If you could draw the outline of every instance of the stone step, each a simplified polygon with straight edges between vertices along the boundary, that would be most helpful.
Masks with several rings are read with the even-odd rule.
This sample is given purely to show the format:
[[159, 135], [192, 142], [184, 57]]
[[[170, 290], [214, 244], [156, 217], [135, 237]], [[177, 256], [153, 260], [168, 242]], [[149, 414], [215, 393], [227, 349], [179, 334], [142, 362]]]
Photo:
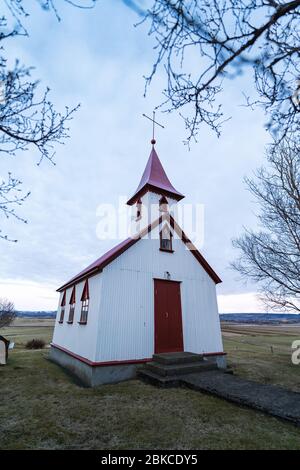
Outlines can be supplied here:
[[172, 364], [181, 364], [195, 362], [203, 361], [203, 355], [189, 352], [173, 352], [171, 353], [166, 353], [154, 354], [153, 356], [153, 360], [158, 363], [171, 365]]
[[137, 374], [138, 377], [144, 381], [153, 385], [159, 386], [162, 387], [176, 387], [180, 385], [180, 381], [181, 377], [175, 376], [161, 376], [154, 373], [144, 368], [142, 369], [138, 369]]
[[200, 372], [210, 370], [217, 369], [216, 364], [204, 361], [192, 362], [188, 363], [176, 364], [162, 364], [155, 361], [144, 364], [146, 365], [143, 367], [147, 370], [152, 372], [160, 376], [167, 377], [188, 374]]

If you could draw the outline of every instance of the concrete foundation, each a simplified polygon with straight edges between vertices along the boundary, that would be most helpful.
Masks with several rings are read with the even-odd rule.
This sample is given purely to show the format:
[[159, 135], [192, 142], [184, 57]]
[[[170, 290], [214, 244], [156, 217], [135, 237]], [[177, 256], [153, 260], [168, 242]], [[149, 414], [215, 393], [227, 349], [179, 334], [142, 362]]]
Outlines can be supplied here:
[[87, 364], [59, 349], [51, 347], [49, 359], [54, 362], [64, 367], [77, 377], [87, 386], [92, 387], [103, 384], [117, 383], [118, 382], [135, 378], [137, 369], [141, 365], [137, 364], [129, 364], [106, 366], [92, 366]]

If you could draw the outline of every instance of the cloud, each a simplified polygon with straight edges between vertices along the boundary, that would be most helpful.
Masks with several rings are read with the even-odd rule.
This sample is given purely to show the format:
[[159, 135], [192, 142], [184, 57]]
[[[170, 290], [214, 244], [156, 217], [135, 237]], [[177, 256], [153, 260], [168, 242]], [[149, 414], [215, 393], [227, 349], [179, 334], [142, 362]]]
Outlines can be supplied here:
[[0, 297], [4, 297], [9, 299], [13, 299], [16, 310], [24, 311], [29, 310], [33, 311], [42, 310], [49, 311], [57, 309], [58, 297], [55, 291], [55, 287], [52, 285], [48, 285], [44, 283], [36, 283], [31, 281], [27, 281], [15, 279], [8, 279], [5, 281], [0, 281]]
[[[100, 203], [118, 203], [119, 196], [130, 196], [136, 188], [150, 152], [151, 127], [141, 114], [148, 114], [163, 100], [161, 92], [164, 85], [163, 70], [159, 71], [145, 99], [143, 75], [149, 74], [154, 57], [153, 44], [146, 34], [148, 26], [132, 27], [138, 17], [121, 2], [104, 2], [91, 11], [81, 11], [64, 7], [61, 12], [62, 22], [57, 22], [54, 16], [37, 9], [29, 21], [30, 38], [18, 38], [8, 47], [9, 54], [37, 67], [34, 75], [41, 78], [41, 86], [50, 85], [52, 98], [60, 110], [66, 104], [73, 106], [79, 102], [83, 105], [70, 124], [70, 137], [64, 145], [56, 147], [56, 167], [45, 161], [37, 168], [38, 156], [32, 151], [20, 154], [15, 159], [1, 158], [0, 174], [5, 175], [9, 169], [23, 181], [24, 191], [31, 190], [31, 196], [18, 211], [28, 221], [27, 226], [13, 219], [1, 220], [1, 227], [4, 232], [20, 241], [16, 244], [0, 242], [0, 285], [21, 308], [38, 309], [55, 308], [55, 289], [115, 244], [116, 240], [102, 241], [96, 237], [97, 218], [96, 211]], [[230, 240], [241, 233], [244, 225], [252, 226], [256, 224], [250, 196], [243, 184], [243, 176], [249, 174], [263, 161], [264, 147], [267, 137], [263, 129], [264, 118], [260, 112], [239, 107], [243, 99], [236, 81], [229, 83], [223, 98], [226, 109], [234, 117], [225, 124], [220, 140], [205, 127], [201, 129], [198, 143], [191, 146], [190, 152], [182, 142], [187, 135], [181, 118], [175, 114], [163, 114], [157, 115], [166, 128], [157, 132], [157, 151], [169, 177], [175, 187], [186, 195], [186, 202], [205, 205], [205, 236], [203, 253], [224, 281], [218, 290], [227, 307], [229, 300], [240, 298], [239, 308], [248, 312], [248, 297], [234, 297], [232, 293], [242, 294], [254, 290], [253, 286], [244, 287], [236, 281], [236, 274], [227, 269], [230, 262], [235, 255]], [[241, 85], [248, 87], [249, 77], [239, 78]]]
[[258, 298], [256, 292], [251, 292], [249, 293], [234, 294], [222, 295], [218, 295], [218, 304], [220, 313], [254, 313], [265, 312], [266, 308]]

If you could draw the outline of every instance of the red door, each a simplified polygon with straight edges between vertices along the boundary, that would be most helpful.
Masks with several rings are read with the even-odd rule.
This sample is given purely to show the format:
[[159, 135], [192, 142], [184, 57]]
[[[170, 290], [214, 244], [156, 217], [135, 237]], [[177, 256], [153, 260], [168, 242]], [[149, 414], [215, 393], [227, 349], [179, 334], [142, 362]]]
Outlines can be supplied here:
[[180, 282], [161, 280], [154, 280], [154, 289], [155, 333], [155, 353], [175, 352], [183, 351], [182, 316], [181, 311]]

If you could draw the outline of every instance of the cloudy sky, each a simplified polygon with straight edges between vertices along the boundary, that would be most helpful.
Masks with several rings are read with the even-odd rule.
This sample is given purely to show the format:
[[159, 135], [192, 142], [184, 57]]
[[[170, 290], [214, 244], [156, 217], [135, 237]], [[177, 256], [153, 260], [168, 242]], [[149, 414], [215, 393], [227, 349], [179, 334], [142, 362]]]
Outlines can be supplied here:
[[[5, 177], [8, 170], [23, 181], [24, 191], [30, 190], [31, 194], [18, 213], [29, 221], [26, 225], [13, 219], [1, 220], [1, 228], [10, 236], [19, 240], [17, 244], [0, 241], [0, 297], [7, 297], [14, 301], [17, 308], [25, 310], [42, 310], [57, 309], [57, 296], [55, 289], [119, 241], [101, 240], [96, 235], [98, 205], [105, 203], [118, 204], [119, 197], [131, 196], [138, 184], [150, 152], [151, 127], [141, 113], [151, 114], [153, 108], [162, 101], [161, 92], [165, 83], [163, 71], [159, 71], [145, 99], [143, 76], [150, 72], [155, 55], [152, 38], [147, 35], [148, 25], [133, 27], [140, 18], [120, 0], [101, 0], [94, 10], [79, 10], [66, 5], [60, 9], [62, 21], [58, 22], [53, 14], [42, 11], [35, 1], [32, 7], [31, 16], [25, 21], [31, 37], [14, 39], [7, 50], [11, 60], [17, 57], [27, 65], [36, 66], [34, 76], [41, 79], [41, 87], [50, 86], [52, 99], [58, 109], [68, 106], [81, 105], [70, 126], [70, 137], [64, 145], [56, 147], [56, 167], [45, 161], [37, 167], [38, 156], [32, 151], [1, 159], [0, 176]], [[224, 109], [231, 118], [223, 127], [222, 137], [218, 138], [205, 125], [200, 131], [198, 143], [192, 145], [190, 150], [183, 144], [186, 134], [181, 118], [177, 115], [158, 114], [157, 118], [166, 126], [157, 132], [157, 152], [173, 185], [186, 196], [186, 203], [205, 204], [203, 253], [224, 281], [218, 288], [220, 312], [243, 312], [264, 311], [255, 294], [256, 286], [242, 282], [237, 274], [229, 268], [229, 264], [237, 255], [230, 241], [243, 232], [243, 226], [255, 227], [257, 208], [243, 181], [244, 175], [250, 175], [264, 161], [264, 148], [269, 136], [264, 129], [265, 119], [262, 112], [245, 109], [242, 91], [252, 95], [250, 72], [236, 81], [228, 81], [223, 96]]]

